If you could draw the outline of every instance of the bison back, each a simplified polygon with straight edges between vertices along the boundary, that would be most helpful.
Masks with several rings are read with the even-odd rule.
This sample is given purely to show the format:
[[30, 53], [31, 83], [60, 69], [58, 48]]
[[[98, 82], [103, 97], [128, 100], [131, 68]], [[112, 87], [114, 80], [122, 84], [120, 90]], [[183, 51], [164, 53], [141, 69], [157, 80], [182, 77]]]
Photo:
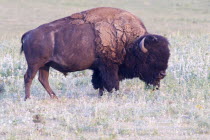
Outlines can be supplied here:
[[115, 63], [121, 64], [123, 62], [126, 52], [127, 47], [128, 47], [138, 38], [143, 35], [147, 33], [146, 29], [144, 25], [139, 18], [138, 18], [132, 14], [124, 10], [114, 8], [104, 7], [99, 7], [101, 8], [96, 8], [81, 12], [82, 13], [77, 13], [70, 16], [73, 19], [74, 23], [81, 24], [81, 19], [85, 23], [91, 23], [94, 27], [96, 38], [95, 37], [96, 48], [96, 52], [103, 60], [107, 61], [107, 60], [112, 62]]

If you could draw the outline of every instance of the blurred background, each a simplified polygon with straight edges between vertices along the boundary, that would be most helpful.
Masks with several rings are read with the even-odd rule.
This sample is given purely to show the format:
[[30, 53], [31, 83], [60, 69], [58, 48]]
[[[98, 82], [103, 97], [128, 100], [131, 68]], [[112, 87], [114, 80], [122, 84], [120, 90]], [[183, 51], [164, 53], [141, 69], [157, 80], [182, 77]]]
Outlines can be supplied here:
[[[210, 39], [210, 0], [0, 0], [0, 139], [17, 140], [29, 139], [32, 140], [41, 139], [45, 140], [98, 139], [102, 140], [125, 139], [186, 139], [190, 140], [199, 139], [206, 140], [210, 138], [210, 96], [209, 92], [210, 86], [210, 59], [209, 55]], [[20, 49], [21, 45], [20, 40], [22, 34], [41, 25], [57, 19], [69, 16], [74, 13], [92, 8], [104, 6], [115, 7], [129, 11], [141, 19], [149, 32], [166, 36], [170, 43], [170, 50], [171, 54], [167, 71], [167, 75], [161, 82], [161, 86], [160, 90], [154, 91], [145, 89], [144, 83], [137, 78], [120, 82], [120, 90], [109, 94], [106, 92], [103, 98], [98, 99], [97, 95], [98, 91], [93, 89], [91, 81], [92, 72], [90, 70], [70, 73], [66, 77], [58, 71], [51, 69], [49, 81], [52, 88], [58, 96], [60, 100], [51, 100], [45, 90], [36, 77], [33, 81], [31, 91], [32, 99], [24, 103], [24, 86], [23, 81], [27, 66], [24, 55], [20, 55]]]
[[73, 13], [96, 7], [115, 7], [127, 10], [140, 18], [145, 24], [149, 32], [161, 34], [171, 34], [172, 32], [193, 33], [210, 33], [210, 0], [145, 0], [0, 0], [0, 30], [1, 34], [7, 34], [11, 35], [17, 33], [22, 33], [34, 28], [42, 24], [64, 17], [69, 16]]

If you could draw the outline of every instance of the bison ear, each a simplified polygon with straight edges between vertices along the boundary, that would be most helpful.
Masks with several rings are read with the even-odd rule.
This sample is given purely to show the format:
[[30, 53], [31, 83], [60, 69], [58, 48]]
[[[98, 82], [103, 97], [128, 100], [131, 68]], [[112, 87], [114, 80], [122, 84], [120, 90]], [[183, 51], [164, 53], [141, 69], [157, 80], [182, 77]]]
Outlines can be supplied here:
[[144, 43], [146, 37], [144, 37], [139, 44], [139, 46], [142, 52], [147, 53], [149, 51], [145, 48]]

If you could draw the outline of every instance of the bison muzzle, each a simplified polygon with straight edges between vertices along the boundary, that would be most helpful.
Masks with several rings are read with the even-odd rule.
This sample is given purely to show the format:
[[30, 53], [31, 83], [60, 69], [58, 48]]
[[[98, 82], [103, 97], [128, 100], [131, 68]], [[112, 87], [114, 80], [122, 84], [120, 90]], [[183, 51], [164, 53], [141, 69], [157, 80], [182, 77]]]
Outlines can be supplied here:
[[155, 87], [159, 88], [160, 84], [160, 80], [166, 76], [166, 71], [168, 64], [168, 60], [170, 55], [168, 47], [169, 43], [165, 37], [148, 33], [144, 25], [140, 19], [128, 12], [120, 9], [104, 7], [92, 9], [78, 13], [72, 15], [40, 26], [27, 32], [23, 35], [21, 40], [22, 44], [21, 52], [24, 52], [28, 67], [25, 76], [24, 74], [25, 92], [25, 100], [30, 98], [30, 89], [32, 81], [38, 71], [39, 73], [39, 80], [50, 96], [52, 98], [57, 98], [55, 93], [51, 89], [48, 81], [49, 73], [49, 68], [51, 67], [61, 72], [65, 75], [69, 72], [73, 72], [88, 69], [93, 70], [92, 81], [93, 86], [95, 89], [99, 89], [99, 95], [102, 96], [105, 88], [109, 93], [114, 89], [119, 90], [119, 81], [124, 79], [137, 77], [144, 81], [148, 85], [152, 85]]

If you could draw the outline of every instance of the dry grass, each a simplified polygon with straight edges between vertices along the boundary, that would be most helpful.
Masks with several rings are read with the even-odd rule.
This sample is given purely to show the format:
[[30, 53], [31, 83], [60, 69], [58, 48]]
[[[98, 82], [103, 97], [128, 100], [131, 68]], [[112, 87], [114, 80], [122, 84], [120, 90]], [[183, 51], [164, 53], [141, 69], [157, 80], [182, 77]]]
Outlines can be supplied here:
[[[47, 0], [39, 1], [10, 0], [12, 1], [0, 0], [1, 13], [0, 36], [0, 139], [14, 140], [19, 139], [37, 139], [50, 140], [54, 139], [58, 140], [69, 139], [155, 139], [210, 139], [210, 95], [209, 90], [210, 72], [209, 59], [210, 31], [209, 18], [210, 14], [208, 1], [198, 1], [194, 0], [178, 1], [146, 1], [140, 0], [104, 1], [100, 0], [96, 1], [74, 0], [70, 1], [64, 0], [59, 1], [55, 0], [49, 1]], [[120, 91], [109, 94], [108, 92], [99, 100], [97, 96], [97, 91], [92, 88], [91, 81], [91, 71], [76, 72], [72, 73], [65, 77], [58, 72], [51, 69], [50, 76], [50, 83], [59, 97], [59, 100], [50, 100], [46, 92], [36, 78], [33, 83], [32, 90], [32, 99], [25, 102], [23, 100], [24, 95], [23, 76], [26, 70], [26, 65], [24, 56], [19, 54], [20, 50], [20, 38], [22, 33], [39, 25], [58, 18], [67, 16], [75, 12], [90, 8], [104, 5], [109, 6], [118, 7], [128, 10], [142, 18], [148, 28], [148, 30], [152, 32], [166, 35], [171, 43], [171, 56], [168, 71], [168, 75], [161, 83], [161, 90], [152, 92], [144, 89], [144, 83], [137, 79], [130, 80], [126, 80], [120, 83]]]

